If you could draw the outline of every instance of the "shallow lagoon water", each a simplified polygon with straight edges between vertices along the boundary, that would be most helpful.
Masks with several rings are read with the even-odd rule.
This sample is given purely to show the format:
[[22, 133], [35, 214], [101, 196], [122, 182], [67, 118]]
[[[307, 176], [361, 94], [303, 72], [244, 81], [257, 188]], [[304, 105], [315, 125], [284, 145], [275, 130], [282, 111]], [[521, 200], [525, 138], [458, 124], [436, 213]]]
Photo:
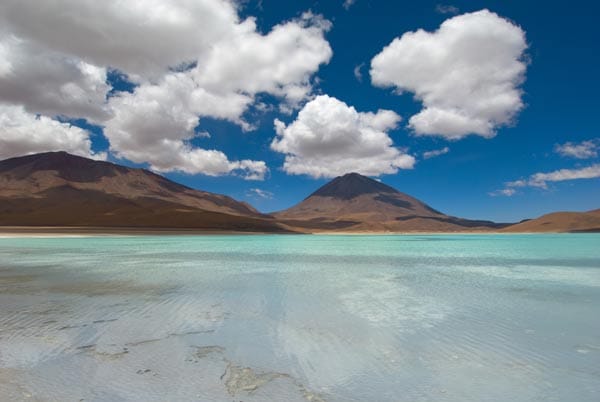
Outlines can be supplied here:
[[600, 400], [600, 234], [570, 234], [564, 235], [306, 236], [163, 236], [59, 238], [0, 238], [0, 401], [161, 401], [165, 400], [230, 401], [595, 401]]

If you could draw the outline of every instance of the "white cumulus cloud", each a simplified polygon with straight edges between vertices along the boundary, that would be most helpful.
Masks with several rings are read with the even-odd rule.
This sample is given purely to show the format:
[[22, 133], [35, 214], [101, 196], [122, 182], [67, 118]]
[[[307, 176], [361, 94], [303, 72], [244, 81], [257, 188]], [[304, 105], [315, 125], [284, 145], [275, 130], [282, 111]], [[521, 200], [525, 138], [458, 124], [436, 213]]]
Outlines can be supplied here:
[[555, 152], [565, 157], [571, 157], [579, 159], [585, 159], [594, 158], [598, 156], [598, 151], [600, 148], [600, 139], [595, 139], [593, 140], [583, 141], [579, 143], [567, 142], [563, 144], [558, 144], [554, 147]]
[[371, 176], [395, 173], [400, 169], [411, 169], [415, 163], [415, 158], [394, 146], [388, 132], [397, 127], [401, 117], [391, 110], [380, 110], [376, 112], [357, 112], [355, 108], [335, 98], [325, 95], [320, 95], [305, 105], [293, 122], [286, 126], [281, 120], [275, 120], [276, 136], [271, 145], [272, 150], [285, 154], [284, 170], [290, 174], [305, 174], [316, 178], [323, 177], [335, 177], [350, 172], [356, 172]]
[[78, 127], [43, 116], [36, 115], [29, 113], [21, 106], [0, 105], [0, 159], [48, 151], [66, 151], [78, 155], [98, 159], [106, 159], [106, 153], [95, 154], [91, 149], [90, 133]]
[[107, 123], [104, 131], [116, 156], [140, 163], [148, 162], [154, 170], [163, 172], [178, 171], [190, 174], [223, 175], [242, 171], [242, 175], [249, 179], [262, 180], [267, 170], [265, 162], [248, 160], [238, 161], [230, 161], [222, 151], [208, 150], [192, 146], [190, 142], [194, 137], [206, 138], [207, 132], [194, 133], [199, 121], [199, 115], [209, 116], [235, 120], [246, 106], [249, 100], [244, 96], [233, 94], [222, 95], [221, 99], [214, 100], [220, 95], [211, 94], [200, 88], [194, 87], [191, 77], [183, 73], [174, 73], [167, 76], [160, 85], [145, 85], [137, 88], [134, 94], [122, 93], [110, 100], [116, 114]]
[[10, 36], [0, 36], [0, 95], [0, 102], [8, 104], [22, 104], [31, 113], [53, 116], [59, 115], [76, 118], [85, 118], [96, 123], [105, 119], [110, 115], [105, 100], [110, 87], [106, 82], [106, 69], [88, 63], [80, 59], [49, 50], [29, 41]]
[[[178, 171], [211, 175], [236, 174], [249, 179], [262, 179], [268, 170], [264, 161], [231, 160], [221, 151], [200, 148], [192, 141], [196, 136], [208, 137], [211, 133], [194, 134], [202, 117], [229, 120], [247, 131], [254, 127], [242, 117], [260, 94], [268, 94], [278, 100], [281, 111], [293, 111], [312, 96], [314, 73], [333, 56], [325, 35], [332, 23], [308, 11], [298, 18], [278, 24], [265, 34], [260, 32], [253, 17], [243, 19], [238, 16], [239, 4], [229, 0], [133, 0], [129, 1], [55, 0], [33, 4], [25, 1], [7, 0], [0, 2], [0, 104], [22, 107], [29, 113], [39, 114], [50, 122], [56, 116], [83, 118], [102, 126], [114, 155], [139, 163], [147, 163], [157, 171]], [[111, 87], [106, 81], [108, 69], [116, 69], [138, 85], [133, 93], [118, 92], [107, 100]]]
[[242, 93], [250, 96], [262, 92], [271, 94], [282, 98], [294, 107], [307, 97], [312, 89], [310, 78], [319, 68], [321, 64], [327, 63], [332, 55], [331, 47], [324, 37], [324, 33], [331, 28], [330, 22], [308, 12], [297, 19], [275, 26], [267, 35], [258, 33], [254, 20], [250, 19], [245, 21], [239, 34], [230, 40], [215, 42], [206, 57], [198, 59], [198, 66], [189, 72], [197, 85], [205, 90], [216, 93]]
[[275, 27], [266, 35], [257, 34], [253, 20], [246, 23], [247, 32], [234, 41], [216, 44], [207, 58], [188, 71], [169, 73], [160, 82], [143, 84], [132, 93], [121, 93], [109, 100], [115, 116], [106, 122], [105, 133], [110, 142], [112, 151], [118, 156], [137, 162], [148, 162], [155, 170], [166, 171], [177, 170], [192, 174], [201, 173], [212, 175], [228, 174], [240, 168], [240, 162], [248, 173], [244, 176], [251, 179], [262, 179], [267, 170], [264, 162], [247, 160], [239, 162], [229, 162], [222, 152], [202, 150], [191, 145], [190, 140], [196, 136], [194, 132], [199, 123], [201, 117], [210, 117], [232, 121], [245, 129], [253, 128], [241, 118], [258, 93], [268, 93], [282, 98], [286, 104], [296, 104], [306, 98], [311, 91], [310, 76], [331, 57], [331, 49], [323, 36], [330, 23], [310, 14], [306, 14], [301, 18]]
[[14, 35], [48, 49], [68, 55], [74, 55], [92, 64], [117, 68], [130, 74], [145, 77], [157, 77], [169, 68], [176, 66], [183, 62], [195, 60], [217, 42], [235, 36], [241, 28], [235, 5], [229, 0], [116, 0], [58, 0], [33, 2], [18, 0], [3, 0], [0, 4], [0, 24]]
[[525, 33], [520, 27], [488, 10], [460, 15], [446, 20], [435, 33], [421, 30], [406, 33], [394, 40], [372, 59], [370, 72], [373, 84], [380, 87], [394, 87], [398, 93], [405, 91], [412, 92], [423, 105], [422, 111], [410, 118], [409, 125], [417, 135], [435, 135], [455, 140], [470, 134], [475, 134], [487, 138], [493, 137], [500, 126], [510, 124], [523, 106], [521, 85], [524, 80], [527, 65], [524, 59], [524, 53], [527, 47]]

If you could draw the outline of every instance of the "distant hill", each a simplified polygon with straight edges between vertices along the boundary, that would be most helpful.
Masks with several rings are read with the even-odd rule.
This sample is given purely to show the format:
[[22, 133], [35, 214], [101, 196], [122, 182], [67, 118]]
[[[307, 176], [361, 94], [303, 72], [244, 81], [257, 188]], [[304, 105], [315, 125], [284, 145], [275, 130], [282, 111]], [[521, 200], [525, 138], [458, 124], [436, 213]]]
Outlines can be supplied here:
[[334, 179], [317, 190], [296, 206], [273, 214], [279, 220], [287, 225], [314, 231], [390, 231], [395, 232], [410, 231], [437, 232], [475, 230], [489, 231], [508, 226], [487, 221], [474, 221], [449, 216], [408, 195], [380, 182], [356, 173], [350, 173]]
[[528, 220], [508, 227], [502, 230], [508, 232], [600, 232], [600, 209], [586, 212], [557, 212], [544, 215], [536, 219]]
[[226, 196], [195, 190], [173, 182], [161, 176], [143, 169], [134, 169], [107, 162], [93, 160], [61, 152], [50, 152], [8, 159], [0, 162], [0, 225], [9, 226], [82, 226], [172, 228], [191, 228], [213, 230], [260, 231], [277, 232], [285, 230], [269, 216], [260, 213], [249, 205]]

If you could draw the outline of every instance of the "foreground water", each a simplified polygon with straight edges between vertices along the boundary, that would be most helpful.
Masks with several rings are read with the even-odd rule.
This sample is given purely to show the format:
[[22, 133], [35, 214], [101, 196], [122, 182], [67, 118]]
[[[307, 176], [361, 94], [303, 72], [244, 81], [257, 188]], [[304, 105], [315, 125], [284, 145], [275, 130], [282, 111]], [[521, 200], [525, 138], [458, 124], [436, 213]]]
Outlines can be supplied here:
[[0, 239], [0, 401], [34, 400], [49, 401], [188, 401], [595, 401], [600, 401], [600, 235], [560, 235], [327, 236], [215, 236]]

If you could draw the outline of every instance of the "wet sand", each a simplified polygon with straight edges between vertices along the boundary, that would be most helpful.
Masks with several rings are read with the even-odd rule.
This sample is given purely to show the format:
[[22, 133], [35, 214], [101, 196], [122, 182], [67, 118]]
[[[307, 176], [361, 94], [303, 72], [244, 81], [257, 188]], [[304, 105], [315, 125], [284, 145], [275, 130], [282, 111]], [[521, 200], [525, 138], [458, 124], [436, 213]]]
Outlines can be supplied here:
[[150, 228], [128, 227], [69, 227], [63, 226], [59, 227], [51, 226], [0, 226], [0, 238], [5, 237], [76, 237], [99, 236], [129, 236], [152, 235], [238, 235], [267, 234], [264, 232], [245, 232], [195, 229], [169, 228]]
[[[170, 235], [253, 235], [273, 234], [266, 232], [247, 232], [173, 228], [150, 228], [128, 227], [52, 227], [42, 226], [38, 227], [26, 226], [0, 226], [0, 238], [13, 237], [29, 237], [33, 238], [40, 237], [79, 237], [102, 236], [142, 236], [147, 235], [151, 236]], [[471, 230], [466, 230], [462, 231], [446, 231], [442, 232], [422, 231], [406, 231], [400, 232], [378, 231], [312, 231], [289, 233], [277, 233], [280, 234], [304, 234], [327, 235], [354, 235], [358, 236], [369, 235], [408, 235], [447, 234], [502, 234], [502, 232], [493, 231]]]
[[87, 237], [154, 236], [206, 236], [219, 235], [228, 236], [249, 235], [316, 235], [339, 236], [363, 236], [418, 235], [497, 235], [530, 234], [534, 235], [545, 234], [557, 234], [566, 233], [561, 231], [540, 233], [538, 232], [511, 232], [485, 231], [470, 230], [446, 232], [418, 231], [389, 232], [367, 231], [324, 231], [285, 233], [251, 232], [223, 231], [209, 231], [198, 229], [190, 229], [138, 228], [88, 227], [0, 227], [0, 238], [80, 238]]

